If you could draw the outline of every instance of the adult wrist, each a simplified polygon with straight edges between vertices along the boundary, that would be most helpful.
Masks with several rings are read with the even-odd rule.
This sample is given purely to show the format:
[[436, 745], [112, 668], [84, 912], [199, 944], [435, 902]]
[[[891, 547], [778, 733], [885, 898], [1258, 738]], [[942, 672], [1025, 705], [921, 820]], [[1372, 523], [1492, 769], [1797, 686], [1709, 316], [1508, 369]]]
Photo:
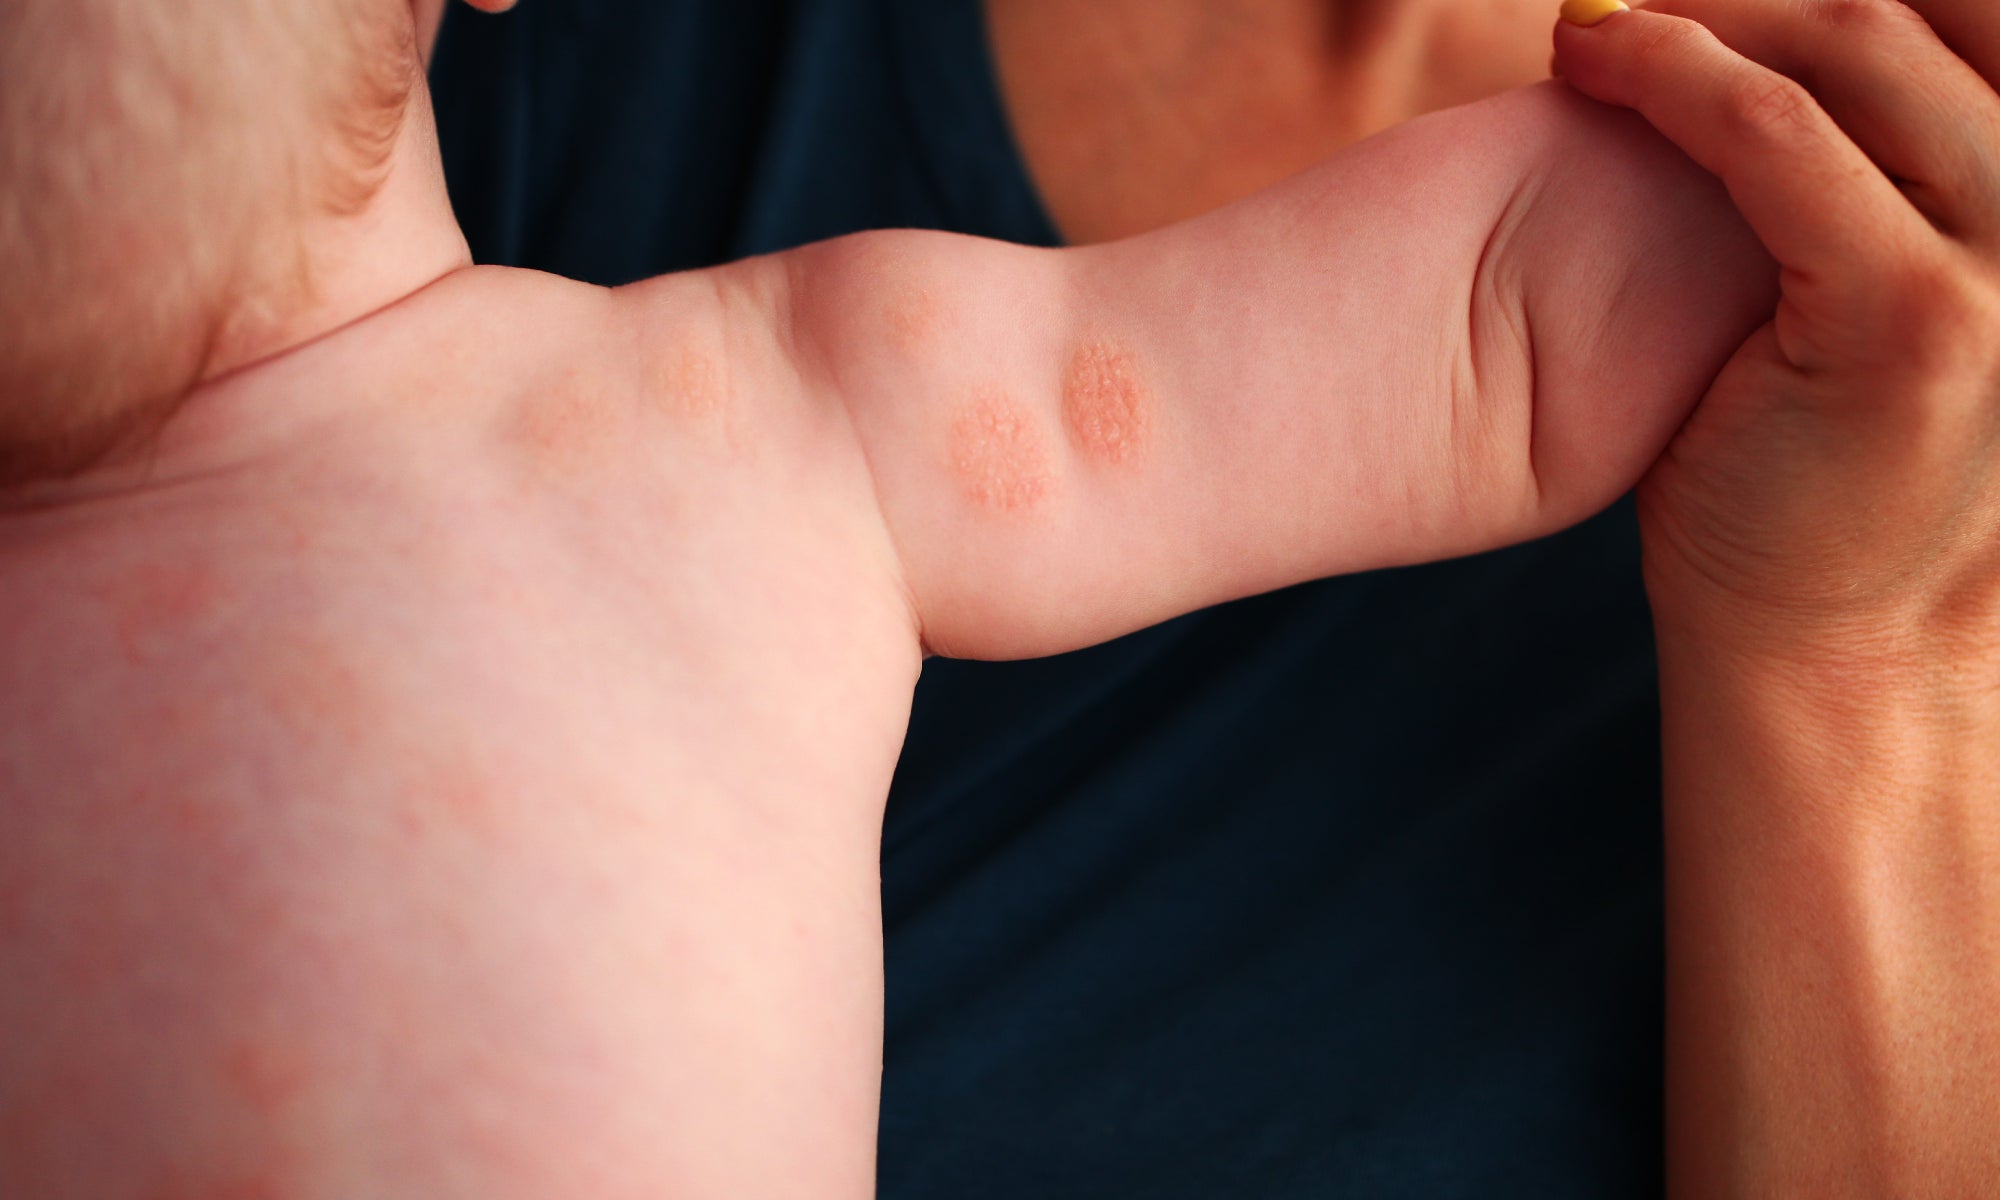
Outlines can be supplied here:
[[[1855, 816], [1896, 813], [1904, 799], [1917, 802], [1951, 793], [1963, 796], [2000, 787], [2000, 670], [1993, 659], [1971, 652], [1962, 639], [1885, 625], [1864, 628], [1685, 619], [1671, 612], [1655, 615], [1664, 716], [1680, 774], [1703, 781], [1696, 792], [1729, 792], [1736, 802], [1762, 796], [1814, 797], [1837, 802], [1822, 811]], [[1697, 764], [1713, 755], [1737, 764], [1731, 772], [1709, 772]]]

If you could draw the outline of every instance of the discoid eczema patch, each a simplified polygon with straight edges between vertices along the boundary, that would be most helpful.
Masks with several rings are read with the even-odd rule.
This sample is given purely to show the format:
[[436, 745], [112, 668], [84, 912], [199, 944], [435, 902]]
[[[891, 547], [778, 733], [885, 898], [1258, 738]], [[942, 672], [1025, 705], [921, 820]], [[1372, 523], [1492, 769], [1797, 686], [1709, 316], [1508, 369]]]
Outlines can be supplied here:
[[710, 420], [719, 417], [723, 409], [724, 387], [717, 362], [693, 346], [683, 345], [670, 350], [659, 365], [654, 383], [659, 402], [670, 413], [689, 420]]
[[1014, 400], [999, 391], [982, 391], [957, 415], [950, 429], [950, 464], [966, 496], [980, 506], [1002, 513], [1030, 508], [1044, 498], [1050, 487], [1050, 456], [1041, 430]]
[[944, 320], [939, 301], [930, 289], [910, 284], [893, 293], [884, 311], [883, 317], [890, 344], [902, 353], [913, 354], [934, 342], [940, 333]]
[[552, 386], [520, 402], [511, 423], [511, 439], [525, 450], [529, 461], [542, 473], [576, 475], [600, 465], [621, 437], [610, 402], [581, 372], [573, 371]]
[[1137, 457], [1145, 448], [1152, 418], [1152, 397], [1131, 354], [1103, 340], [1092, 340], [1079, 346], [1071, 357], [1064, 374], [1061, 403], [1064, 426], [1074, 447], [1086, 460], [1115, 465]]

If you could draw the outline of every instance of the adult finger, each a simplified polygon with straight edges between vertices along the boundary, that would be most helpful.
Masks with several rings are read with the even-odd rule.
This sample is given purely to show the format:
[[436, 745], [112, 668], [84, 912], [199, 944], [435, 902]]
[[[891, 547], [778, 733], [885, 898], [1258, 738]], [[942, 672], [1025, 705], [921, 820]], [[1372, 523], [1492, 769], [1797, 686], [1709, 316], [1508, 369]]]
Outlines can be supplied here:
[[1746, 3], [1742, 0], [1653, 0], [1647, 11], [1696, 19], [1730, 49], [1803, 85], [1841, 128], [1942, 231], [1985, 248], [2000, 246], [2000, 94], [1945, 44], [1916, 11], [1897, 0], [1809, 0], [1805, 3]]
[[2000, 5], [1993, 0], [1904, 0], [1908, 7], [1924, 18], [1947, 46], [1984, 78], [2000, 86]]
[[1903, 278], [1941, 242], [1927, 221], [1800, 84], [1727, 48], [1699, 22], [1642, 10], [1616, 13], [1587, 28], [1566, 20], [1557, 27], [1556, 46], [1568, 84], [1599, 101], [1634, 108], [1660, 132], [1725, 184], [1743, 217], [1787, 274], [1786, 299], [1796, 307], [1832, 318], [1824, 324], [1832, 331], [1871, 326], [1888, 281]]

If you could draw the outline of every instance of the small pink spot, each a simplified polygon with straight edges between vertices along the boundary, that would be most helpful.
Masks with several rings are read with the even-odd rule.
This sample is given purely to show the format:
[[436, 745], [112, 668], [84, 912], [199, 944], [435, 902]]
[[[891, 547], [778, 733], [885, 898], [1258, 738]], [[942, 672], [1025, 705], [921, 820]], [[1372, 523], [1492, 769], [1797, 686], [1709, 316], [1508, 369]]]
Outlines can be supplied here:
[[272, 712], [286, 719], [297, 728], [316, 737], [348, 743], [359, 741], [365, 733], [372, 705], [352, 656], [326, 634], [301, 629], [288, 638], [260, 647], [258, 678]]
[[496, 818], [493, 792], [484, 775], [469, 767], [438, 764], [422, 768], [398, 815], [401, 830], [414, 841], [437, 833], [483, 836], [493, 833]]
[[186, 638], [191, 630], [215, 617], [225, 594], [213, 572], [195, 562], [144, 563], [103, 587], [101, 594], [112, 609], [113, 629], [127, 661], [141, 662]]
[[489, 793], [478, 779], [459, 779], [450, 782], [440, 792], [439, 797], [442, 808], [464, 825], [482, 825], [492, 817], [492, 801]]
[[301, 1056], [272, 1039], [251, 1039], [238, 1042], [222, 1052], [218, 1065], [220, 1074], [233, 1093], [257, 1112], [268, 1114], [292, 1105], [305, 1089], [309, 1074], [307, 1064]]
[[669, 413], [689, 420], [713, 420], [723, 413], [725, 396], [721, 370], [712, 358], [690, 345], [681, 345], [669, 351], [660, 368], [657, 385], [660, 402]]
[[190, 795], [173, 798], [164, 802], [160, 807], [174, 830], [186, 839], [187, 844], [201, 846], [220, 842], [227, 827], [227, 815], [220, 805], [198, 796]]
[[938, 337], [944, 322], [944, 315], [933, 293], [927, 287], [905, 286], [892, 295], [884, 311], [884, 318], [891, 344], [905, 354], [917, 352]]
[[513, 420], [509, 434], [538, 471], [565, 476], [585, 474], [602, 465], [618, 449], [624, 431], [616, 409], [591, 381], [575, 373], [553, 389], [522, 402]]

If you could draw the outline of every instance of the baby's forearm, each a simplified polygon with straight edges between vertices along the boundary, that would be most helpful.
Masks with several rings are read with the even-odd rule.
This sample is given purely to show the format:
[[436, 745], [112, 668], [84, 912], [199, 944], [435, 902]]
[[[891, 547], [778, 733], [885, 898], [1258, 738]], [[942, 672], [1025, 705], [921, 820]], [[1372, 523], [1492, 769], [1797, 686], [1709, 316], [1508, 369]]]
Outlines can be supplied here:
[[787, 261], [806, 372], [851, 404], [931, 649], [979, 658], [1031, 655], [1084, 645], [1211, 603], [1320, 576], [1473, 552], [1554, 531], [1603, 507], [1639, 478], [1727, 355], [1769, 311], [1775, 273], [1714, 183], [1640, 122], [1549, 85], [1415, 122], [1358, 146], [1291, 182], [1198, 220], [1114, 245], [1052, 253], [934, 234], [870, 234], [807, 249]]

